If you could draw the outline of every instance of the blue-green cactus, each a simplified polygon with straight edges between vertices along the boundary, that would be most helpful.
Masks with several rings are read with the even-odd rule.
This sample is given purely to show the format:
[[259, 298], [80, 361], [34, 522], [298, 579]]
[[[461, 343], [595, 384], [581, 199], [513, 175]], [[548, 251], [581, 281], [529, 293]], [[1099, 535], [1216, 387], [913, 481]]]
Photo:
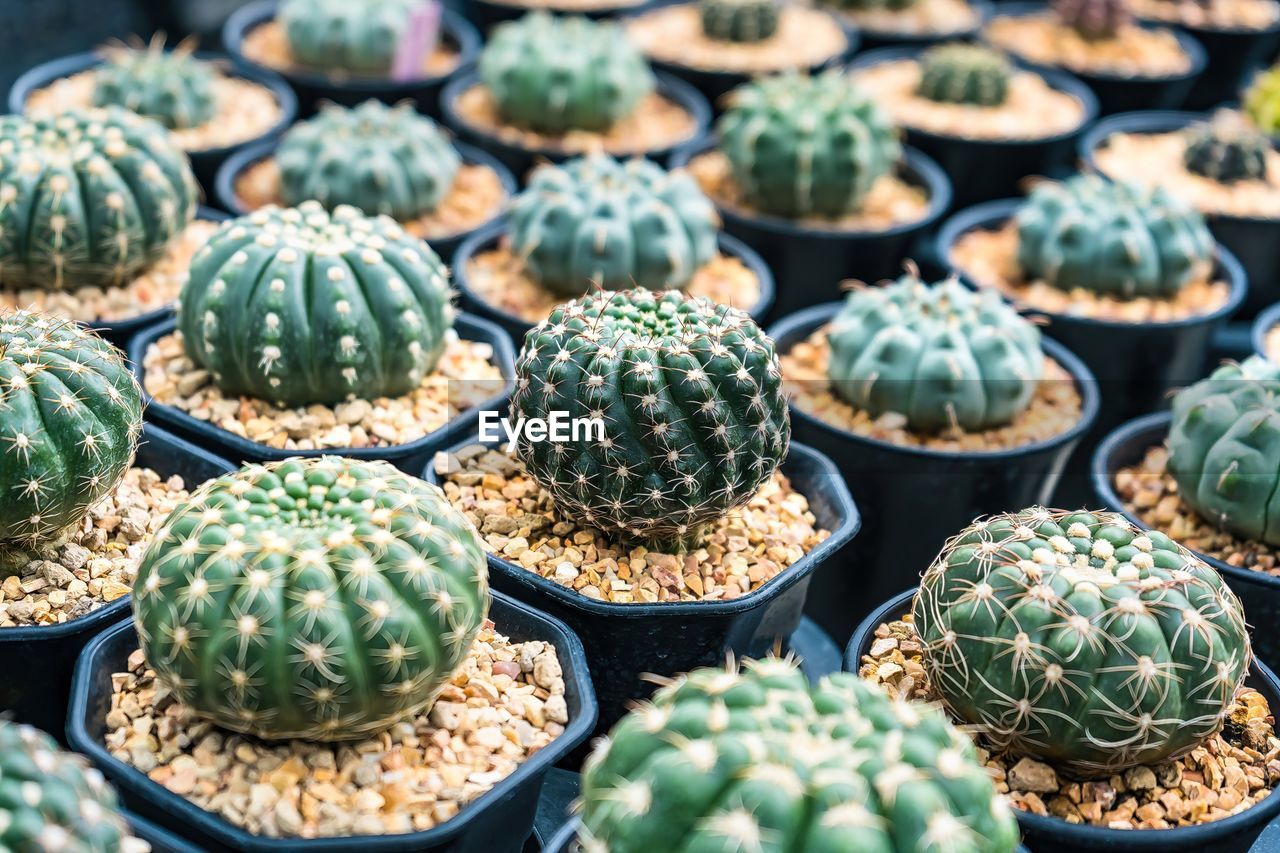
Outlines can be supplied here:
[[212, 120], [218, 111], [215, 90], [216, 73], [209, 64], [194, 57], [194, 43], [185, 42], [166, 52], [162, 39], [156, 38], [149, 46], [133, 45], [113, 45], [103, 50], [104, 63], [94, 70], [94, 87], [92, 99], [94, 106], [119, 106], [158, 121], [170, 129], [186, 129], [200, 126]]
[[283, 26], [293, 60], [302, 65], [332, 71], [343, 71], [367, 75], [385, 74], [390, 71], [397, 52], [410, 26], [413, 10], [424, 0], [283, 0], [276, 15]]

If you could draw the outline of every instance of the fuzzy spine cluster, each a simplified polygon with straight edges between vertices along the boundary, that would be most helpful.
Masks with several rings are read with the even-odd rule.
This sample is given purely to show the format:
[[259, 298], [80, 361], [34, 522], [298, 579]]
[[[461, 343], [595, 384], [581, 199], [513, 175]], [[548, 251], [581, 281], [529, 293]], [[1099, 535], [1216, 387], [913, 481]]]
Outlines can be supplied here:
[[1188, 171], [1219, 183], [1227, 184], [1250, 180], [1265, 180], [1267, 175], [1267, 158], [1272, 149], [1268, 139], [1250, 127], [1243, 125], [1236, 127], [1221, 123], [1212, 122], [1194, 126], [1187, 131], [1184, 153], [1184, 164]]
[[276, 15], [284, 29], [292, 59], [301, 65], [333, 71], [343, 71], [365, 75], [384, 75], [390, 71], [399, 48], [410, 26], [414, 10], [424, 0], [283, 0]]
[[1280, 64], [1258, 74], [1246, 91], [1244, 98], [1244, 113], [1253, 124], [1263, 133], [1269, 135], [1280, 134]]
[[700, 0], [699, 7], [702, 30], [706, 37], [718, 41], [741, 43], [754, 43], [769, 39], [777, 31], [783, 0]]
[[1131, 23], [1132, 17], [1127, 0], [1052, 0], [1051, 5], [1053, 12], [1060, 22], [1071, 28], [1086, 40], [1095, 41], [1113, 38]]
[[922, 96], [932, 101], [987, 106], [999, 106], [1007, 100], [1012, 70], [1009, 60], [1002, 54], [987, 47], [972, 44], [952, 43], [929, 48], [920, 58], [921, 76], [917, 91]]
[[194, 57], [194, 43], [184, 42], [167, 51], [162, 38], [156, 38], [148, 45], [113, 45], [103, 50], [103, 64], [94, 70], [93, 104], [98, 107], [118, 106], [155, 120], [170, 129], [186, 129], [201, 126], [214, 118], [217, 110], [215, 87], [216, 75], [211, 65]]

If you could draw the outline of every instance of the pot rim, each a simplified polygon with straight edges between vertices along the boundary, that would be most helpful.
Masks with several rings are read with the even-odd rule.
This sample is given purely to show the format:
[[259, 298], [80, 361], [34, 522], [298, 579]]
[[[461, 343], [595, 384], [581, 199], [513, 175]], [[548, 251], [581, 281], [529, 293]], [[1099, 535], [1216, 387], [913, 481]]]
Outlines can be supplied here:
[[1253, 322], [1251, 330], [1251, 339], [1255, 354], [1266, 357], [1265, 339], [1268, 332], [1273, 328], [1280, 324], [1280, 303], [1276, 303], [1263, 310]]

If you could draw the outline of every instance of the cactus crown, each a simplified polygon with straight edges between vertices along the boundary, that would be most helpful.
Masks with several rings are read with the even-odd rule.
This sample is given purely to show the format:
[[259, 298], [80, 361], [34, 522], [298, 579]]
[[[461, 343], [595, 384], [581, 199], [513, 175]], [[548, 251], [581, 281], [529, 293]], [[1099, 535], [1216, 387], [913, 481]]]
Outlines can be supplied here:
[[777, 30], [783, 0], [700, 0], [699, 7], [703, 34], [710, 39], [729, 42], [750, 43], [762, 41], [771, 37]]
[[1280, 65], [1276, 65], [1258, 74], [1246, 91], [1244, 99], [1244, 113], [1253, 124], [1264, 134], [1273, 135], [1280, 133]]
[[1132, 17], [1127, 0], [1051, 0], [1051, 6], [1057, 18], [1065, 25], [1075, 30], [1079, 35], [1087, 40], [1099, 40], [1112, 38], [1131, 21]]
[[397, 52], [410, 26], [413, 10], [425, 0], [283, 0], [276, 15], [284, 27], [292, 58], [303, 66], [369, 75], [384, 74], [390, 71]]
[[1184, 155], [1184, 163], [1188, 171], [1221, 183], [1231, 183], [1243, 180], [1265, 180], [1267, 173], [1267, 156], [1271, 149], [1270, 141], [1254, 129], [1242, 123], [1238, 125], [1215, 121], [1194, 126], [1187, 131]]
[[940, 45], [927, 50], [921, 58], [921, 77], [917, 93], [933, 101], [997, 107], [1007, 99], [1012, 70], [1010, 63], [1004, 55], [989, 48], [971, 44], [954, 43]]
[[101, 51], [105, 62], [94, 71], [93, 104], [98, 107], [119, 106], [158, 121], [169, 129], [185, 129], [200, 126], [216, 116], [215, 74], [209, 64], [194, 58], [194, 41], [186, 40], [166, 52], [163, 36], [155, 36], [148, 46], [140, 43], [111, 45]]

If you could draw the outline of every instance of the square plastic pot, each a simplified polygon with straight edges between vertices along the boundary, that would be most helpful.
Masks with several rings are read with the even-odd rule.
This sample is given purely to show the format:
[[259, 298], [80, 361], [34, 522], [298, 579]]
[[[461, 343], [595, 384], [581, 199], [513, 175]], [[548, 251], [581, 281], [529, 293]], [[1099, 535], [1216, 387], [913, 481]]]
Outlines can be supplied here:
[[857, 27], [861, 35], [861, 48], [862, 52], [887, 47], [911, 47], [920, 48], [939, 43], [957, 41], [972, 41], [977, 39], [983, 26], [991, 16], [995, 7], [986, 0], [968, 0], [968, 5], [978, 11], [978, 21], [974, 26], [967, 29], [942, 33], [912, 33], [883, 30], [874, 30], [864, 26]]
[[394, 835], [324, 838], [270, 838], [249, 833], [149, 779], [146, 774], [113, 757], [105, 747], [106, 715], [111, 705], [111, 674], [127, 670], [127, 657], [139, 647], [132, 622], [120, 623], [100, 634], [85, 649], [75, 669], [71, 706], [66, 725], [70, 746], [88, 757], [115, 786], [130, 810], [212, 851], [237, 851], [241, 853], [343, 853], [355, 849], [372, 853], [427, 853], [519, 853], [531, 832], [544, 777], [551, 766], [589, 736], [596, 721], [597, 707], [581, 641], [564, 623], [535, 609], [496, 592], [489, 612], [499, 632], [518, 642], [537, 640], [549, 642], [556, 648], [563, 668], [570, 721], [561, 735], [518, 766], [514, 772], [467, 805], [456, 816], [431, 830]]

